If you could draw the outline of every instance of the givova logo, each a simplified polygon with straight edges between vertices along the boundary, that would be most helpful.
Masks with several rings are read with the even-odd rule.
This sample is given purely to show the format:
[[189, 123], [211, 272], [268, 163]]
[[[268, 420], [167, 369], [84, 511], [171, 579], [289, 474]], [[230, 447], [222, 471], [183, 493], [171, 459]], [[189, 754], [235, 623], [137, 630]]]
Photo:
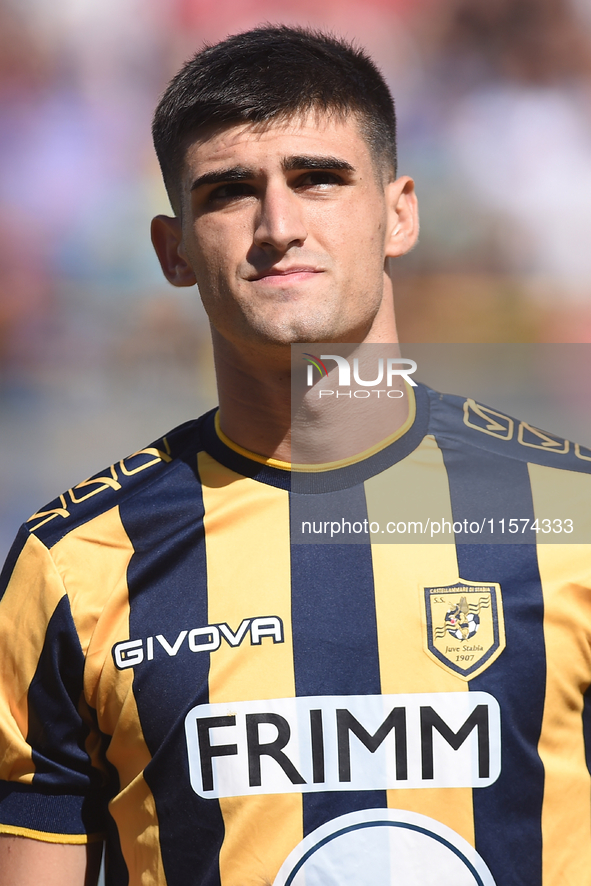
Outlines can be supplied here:
[[450, 828], [427, 816], [398, 809], [375, 808], [357, 811], [330, 820], [306, 836], [293, 850], [282, 865], [272, 886], [401, 886], [495, 886], [495, 882], [486, 864], [472, 845]]
[[256, 646], [261, 645], [262, 639], [266, 637], [272, 638], [273, 643], [284, 643], [283, 621], [275, 615], [243, 619], [237, 630], [233, 631], [227, 623], [210, 624], [205, 626], [182, 629], [176, 637], [167, 639], [163, 634], [118, 642], [112, 648], [113, 659], [117, 669], [122, 670], [139, 665], [146, 661], [162, 660], [163, 656], [174, 657], [182, 650], [188, 650], [193, 653], [212, 653], [219, 649], [223, 641], [233, 648], [238, 648], [249, 635], [251, 645]]
[[210, 798], [273, 793], [374, 790], [393, 788], [452, 787], [484, 787], [494, 782], [500, 773], [500, 711], [496, 698], [485, 692], [388, 695], [303, 697], [194, 706], [185, 721], [191, 785], [199, 796]]

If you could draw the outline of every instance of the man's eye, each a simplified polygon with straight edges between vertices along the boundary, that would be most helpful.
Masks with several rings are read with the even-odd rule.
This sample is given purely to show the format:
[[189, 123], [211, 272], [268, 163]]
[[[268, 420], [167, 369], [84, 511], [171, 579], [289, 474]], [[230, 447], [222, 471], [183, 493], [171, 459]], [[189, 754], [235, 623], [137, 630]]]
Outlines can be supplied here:
[[217, 186], [208, 196], [208, 202], [214, 202], [218, 200], [230, 200], [252, 195], [253, 189], [251, 185], [243, 182], [235, 182]]
[[304, 176], [301, 182], [301, 186], [306, 187], [312, 187], [316, 186], [340, 184], [341, 182], [340, 178], [334, 173], [324, 170], [310, 171]]

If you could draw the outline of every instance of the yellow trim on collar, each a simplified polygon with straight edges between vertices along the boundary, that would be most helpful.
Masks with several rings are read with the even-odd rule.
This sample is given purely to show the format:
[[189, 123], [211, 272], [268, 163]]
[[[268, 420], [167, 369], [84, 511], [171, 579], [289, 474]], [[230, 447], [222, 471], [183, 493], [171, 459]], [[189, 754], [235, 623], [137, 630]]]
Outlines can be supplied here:
[[392, 434], [383, 440], [359, 454], [341, 460], [320, 464], [294, 464], [270, 457], [266, 457], [250, 451], [231, 440], [221, 429], [219, 421], [219, 409], [215, 415], [215, 429], [219, 438], [228, 448], [252, 461], [271, 467], [289, 471], [294, 470], [300, 472], [322, 472], [340, 469], [363, 461], [381, 451], [402, 437], [410, 428], [415, 421], [416, 413], [416, 400], [412, 387], [407, 386], [409, 394], [409, 408], [408, 415], [404, 423]]

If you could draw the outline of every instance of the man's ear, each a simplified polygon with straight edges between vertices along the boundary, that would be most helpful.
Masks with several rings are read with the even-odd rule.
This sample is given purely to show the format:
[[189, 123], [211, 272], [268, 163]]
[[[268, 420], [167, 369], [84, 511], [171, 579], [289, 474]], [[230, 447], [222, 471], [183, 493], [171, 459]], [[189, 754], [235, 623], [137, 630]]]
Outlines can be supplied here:
[[418, 206], [413, 180], [406, 175], [386, 185], [386, 196], [388, 207], [388, 228], [385, 246], [385, 256], [390, 257], [395, 257], [403, 255], [412, 249], [418, 240], [419, 227]]
[[158, 215], [151, 222], [151, 239], [166, 279], [173, 285], [179, 287], [196, 285], [196, 277], [187, 260], [182, 240], [182, 231], [180, 218]]

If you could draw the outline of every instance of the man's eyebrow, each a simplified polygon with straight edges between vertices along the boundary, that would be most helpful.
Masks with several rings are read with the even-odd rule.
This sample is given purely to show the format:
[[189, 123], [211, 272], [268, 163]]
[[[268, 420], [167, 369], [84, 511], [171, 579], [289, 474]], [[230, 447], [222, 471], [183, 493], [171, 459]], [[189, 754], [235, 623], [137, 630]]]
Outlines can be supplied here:
[[202, 186], [230, 182], [237, 182], [255, 178], [255, 173], [253, 169], [241, 166], [234, 166], [209, 172], [197, 177], [192, 184], [190, 190], [193, 191]]
[[[323, 155], [297, 155], [284, 158], [282, 164], [284, 171], [311, 170], [339, 170], [351, 172], [355, 172], [355, 168], [348, 162], [341, 158]], [[238, 165], [217, 170], [202, 174], [193, 181], [190, 190], [193, 191], [203, 186], [220, 184], [230, 182], [238, 182], [252, 179], [256, 177], [256, 173], [254, 169]]]
[[355, 168], [348, 162], [341, 158], [331, 156], [321, 155], [316, 156], [312, 155], [302, 155], [286, 157], [283, 162], [283, 168], [287, 171], [295, 171], [301, 169], [340, 170], [354, 172]]

